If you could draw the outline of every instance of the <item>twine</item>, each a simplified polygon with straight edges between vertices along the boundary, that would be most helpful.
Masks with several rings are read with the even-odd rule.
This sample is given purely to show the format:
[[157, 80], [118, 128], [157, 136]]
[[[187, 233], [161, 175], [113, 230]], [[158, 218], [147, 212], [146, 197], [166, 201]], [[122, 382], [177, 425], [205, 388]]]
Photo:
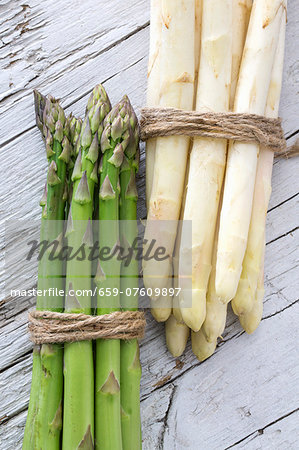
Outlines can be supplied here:
[[202, 113], [195, 111], [186, 111], [174, 108], [147, 107], [141, 110], [141, 139], [145, 141], [151, 138], [166, 136], [180, 135], [192, 137], [203, 137], [210, 138], [229, 139], [239, 141], [253, 141], [272, 150], [277, 153], [286, 153], [286, 142], [284, 137], [280, 118], [275, 119], [253, 114], [237, 113], [228, 112], [222, 113], [206, 112]]
[[108, 314], [98, 316], [94, 316], [82, 314], [61, 313], [48, 311], [31, 311], [29, 314], [29, 323], [28, 327], [31, 339], [36, 345], [45, 344], [50, 344], [100, 339], [116, 339], [129, 340], [143, 337], [146, 323], [145, 319], [145, 315], [143, 311], [118, 311]]

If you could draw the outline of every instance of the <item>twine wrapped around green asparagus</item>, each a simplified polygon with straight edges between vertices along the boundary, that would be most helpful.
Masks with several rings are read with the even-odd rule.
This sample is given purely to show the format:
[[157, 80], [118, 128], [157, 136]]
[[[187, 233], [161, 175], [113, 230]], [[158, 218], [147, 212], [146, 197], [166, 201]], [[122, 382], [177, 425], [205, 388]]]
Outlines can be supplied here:
[[29, 329], [31, 340], [37, 345], [48, 343], [57, 343], [74, 342], [99, 339], [115, 339], [130, 340], [143, 337], [146, 323], [144, 311], [116, 311], [112, 313], [98, 316], [94, 316], [83, 314], [76, 314], [60, 313], [49, 311], [31, 311], [29, 314]]
[[141, 118], [140, 122], [141, 130], [141, 139], [146, 140], [157, 137], [176, 135], [185, 135], [191, 137], [204, 137], [211, 138], [228, 139], [240, 141], [254, 141], [261, 145], [271, 149], [277, 153], [286, 153], [286, 142], [281, 124], [281, 119], [268, 118], [254, 114], [236, 113], [228, 112], [222, 113], [208, 112], [186, 111], [174, 108], [146, 107], [141, 110]]

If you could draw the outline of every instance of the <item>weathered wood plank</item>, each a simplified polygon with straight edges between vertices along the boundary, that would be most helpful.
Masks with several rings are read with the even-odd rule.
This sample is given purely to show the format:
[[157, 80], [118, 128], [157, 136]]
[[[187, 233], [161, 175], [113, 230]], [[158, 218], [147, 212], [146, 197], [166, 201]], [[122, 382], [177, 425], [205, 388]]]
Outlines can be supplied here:
[[[7, 179], [12, 181], [4, 184], [1, 194], [1, 203], [0, 208], [4, 218], [12, 217], [39, 218], [40, 212], [37, 206], [44, 182], [47, 164], [42, 141], [38, 130], [34, 128], [3, 147], [0, 153], [0, 165], [5, 164]], [[134, 48], [129, 38], [118, 46], [118, 52], [114, 46], [108, 54], [103, 56], [102, 63], [105, 69], [110, 73], [117, 74], [114, 80], [107, 81], [107, 88], [112, 101], [116, 102], [127, 91], [134, 106], [142, 105], [144, 91], [140, 88], [146, 78], [146, 65], [143, 60], [139, 61], [141, 57], [145, 33], [144, 29], [134, 41], [136, 48]], [[139, 203], [139, 211], [140, 217], [144, 217], [145, 211], [143, 202], [144, 194], [144, 181], [142, 177], [144, 165], [142, 163], [139, 178], [139, 188], [141, 192]], [[72, 108], [77, 115], [78, 109], [82, 115], [89, 95], [85, 94]], [[134, 66], [123, 67], [123, 62], [117, 61], [119, 51], [126, 56], [132, 64], [138, 61]], [[30, 105], [27, 110], [27, 117], [30, 110], [29, 120], [34, 120], [33, 98], [30, 96]], [[85, 74], [77, 72], [77, 78], [82, 79]], [[98, 73], [95, 64], [90, 73]], [[19, 173], [18, 179], [14, 176]], [[94, 81], [91, 86], [97, 83]], [[133, 77], [133, 72], [137, 78]], [[14, 198], [15, 202], [10, 201]]]
[[295, 0], [290, 0], [288, 4], [286, 35], [285, 62], [284, 67], [282, 92], [280, 108], [280, 115], [283, 119], [283, 124], [287, 137], [299, 130], [298, 117], [298, 109], [299, 73], [298, 48], [299, 34], [298, 22], [299, 12], [299, 3]]
[[284, 234], [288, 233], [293, 230], [298, 226], [298, 221], [299, 193], [288, 201], [281, 204], [279, 208], [275, 208], [270, 211], [267, 216], [266, 239], [267, 242], [270, 242], [278, 238]]
[[[275, 161], [273, 173], [273, 190], [267, 224], [266, 274], [266, 294], [262, 324], [253, 336], [247, 336], [242, 332], [237, 319], [229, 312], [224, 339], [217, 348], [215, 355], [203, 364], [199, 364], [192, 354], [190, 346], [179, 361], [174, 361], [166, 351], [163, 325], [155, 323], [149, 314], [146, 338], [141, 345], [141, 355], [143, 368], [142, 389], [143, 436], [145, 449], [217, 449], [233, 445], [238, 448], [295, 448], [299, 436], [295, 432], [296, 413], [290, 414], [298, 405], [298, 398], [290, 391], [298, 382], [298, 368], [295, 363], [298, 328], [298, 279], [296, 275], [298, 231], [290, 233], [296, 226], [298, 159]], [[62, 10], [60, 2], [31, 0], [29, 8], [23, 2], [8, 0], [0, 4], [0, 47], [1, 87], [0, 98], [5, 97], [0, 106], [1, 118], [0, 143], [4, 144], [0, 153], [0, 167], [5, 167], [6, 183], [2, 185], [0, 208], [1, 218], [24, 217], [30, 220], [41, 218], [38, 201], [45, 175], [46, 164], [43, 147], [38, 131], [32, 129], [34, 122], [31, 90], [36, 87], [56, 95], [77, 114], [82, 114], [89, 92], [96, 83], [106, 80], [105, 85], [114, 103], [124, 92], [128, 93], [135, 107], [140, 107], [144, 103], [148, 41], [149, 0], [130, 0], [130, 7], [135, 14], [129, 14], [127, 3], [115, 0], [112, 15], [110, 3], [101, 2], [102, 13], [100, 21], [93, 11], [94, 3], [89, 0], [80, 3], [66, 0]], [[31, 344], [26, 334], [27, 310], [33, 303], [33, 299], [12, 299], [0, 309], [0, 369], [4, 369], [0, 376], [0, 418], [5, 420], [0, 430], [0, 446], [8, 450], [20, 448], [26, 416], [24, 409], [28, 403], [31, 375]], [[281, 110], [285, 132], [288, 137], [298, 129], [298, 103], [296, 96], [298, 89], [298, 69], [297, 52], [298, 30], [296, 23], [299, 7], [295, 0], [290, 0], [289, 4], [286, 59]], [[36, 272], [22, 273], [21, 265], [15, 262], [9, 268], [15, 278], [25, 274], [24, 288], [31, 288], [36, 282]], [[138, 205], [138, 217], [145, 217], [144, 196], [144, 159], [142, 159], [139, 183], [140, 199]], [[0, 249], [3, 244], [3, 233], [0, 229]]]
[[[112, 77], [115, 72], [123, 69], [128, 64], [128, 54], [119, 50], [111, 65], [109, 56], [117, 46], [114, 44], [135, 32], [131, 39], [132, 51], [142, 50], [142, 59], [147, 60], [149, 32], [147, 28], [141, 47], [139, 44], [138, 29], [146, 26], [149, 19], [149, 2], [145, 0], [131, 0], [130, 7], [134, 14], [129, 14], [125, 3], [118, 1], [114, 4], [117, 14], [112, 14], [108, 2], [101, 4], [101, 21], [94, 12], [94, 4], [90, 1], [74, 5], [68, 0], [63, 10], [52, 0], [41, 3], [37, 1], [28, 8], [23, 9], [19, 2], [9, 2], [6, 7], [13, 10], [15, 14], [10, 14], [9, 25], [14, 31], [11, 36], [5, 36], [3, 48], [7, 49], [2, 62], [4, 81], [2, 95], [4, 99], [2, 120], [3, 124], [0, 131], [0, 144], [4, 143], [33, 126], [33, 118], [28, 117], [32, 102], [31, 95], [32, 89], [37, 87], [45, 91], [50, 92], [72, 104], [97, 83]], [[285, 62], [283, 91], [280, 112], [287, 137], [298, 130], [298, 110], [296, 96], [298, 89], [298, 63], [296, 59], [295, 44], [298, 31], [296, 24], [296, 15], [298, 11], [296, 0], [290, 0], [287, 33], [287, 46]], [[136, 77], [135, 81], [142, 86], [143, 98], [146, 84], [145, 79]], [[75, 26], [69, 19], [69, 9], [76, 16]], [[20, 120], [15, 123], [16, 114]], [[76, 31], [80, 26], [80, 34]], [[126, 57], [119, 58], [119, 54]]]
[[[298, 321], [299, 315], [299, 305], [297, 305], [264, 322], [256, 334], [249, 338], [245, 334], [236, 339], [232, 339], [229, 345], [223, 347], [222, 357], [218, 359], [217, 354], [205, 363], [188, 371], [185, 375], [173, 383], [174, 392], [165, 422], [162, 449], [213, 449], [226, 448], [240, 440], [240, 436], [246, 436], [287, 414], [298, 407], [298, 396], [294, 390], [299, 381], [299, 368], [297, 358]], [[283, 334], [289, 335], [289, 329], [293, 329], [292, 338], [282, 339]]]
[[0, 426], [0, 441], [3, 449], [8, 450], [21, 450], [26, 418], [27, 414], [27, 411], [25, 411], [12, 418], [10, 421], [9, 421]]
[[[75, 3], [71, 0], [64, 1], [63, 5], [53, 0], [40, 1], [34, 0], [30, 4], [19, 1], [10, 1], [1, 7], [2, 12], [0, 24], [1, 44], [1, 100], [2, 122], [0, 137], [0, 144], [18, 135], [33, 125], [33, 117], [27, 113], [31, 111], [32, 89], [38, 87], [43, 90], [63, 99], [67, 98], [69, 104], [91, 90], [94, 85], [112, 76], [115, 72], [111, 71], [113, 65], [109, 64], [111, 50], [118, 42], [145, 26], [149, 18], [148, 0], [130, 0], [130, 7], [134, 14], [130, 14], [126, 3], [119, 0], [114, 0], [112, 12], [110, 2], [102, 2], [95, 7], [95, 3], [90, 0]], [[119, 52], [114, 59], [115, 71], [122, 69], [128, 64], [126, 53]], [[143, 45], [143, 54], [147, 53], [147, 45]], [[126, 55], [124, 59], [118, 56]], [[14, 121], [17, 115], [19, 121]]]
[[286, 415], [286, 416], [263, 428], [258, 430], [239, 443], [230, 448], [237, 449], [256, 450], [262, 449], [265, 450], [271, 450], [274, 448], [278, 448], [282, 450], [294, 450], [298, 448], [299, 432], [298, 424], [299, 420], [299, 411], [297, 410]]

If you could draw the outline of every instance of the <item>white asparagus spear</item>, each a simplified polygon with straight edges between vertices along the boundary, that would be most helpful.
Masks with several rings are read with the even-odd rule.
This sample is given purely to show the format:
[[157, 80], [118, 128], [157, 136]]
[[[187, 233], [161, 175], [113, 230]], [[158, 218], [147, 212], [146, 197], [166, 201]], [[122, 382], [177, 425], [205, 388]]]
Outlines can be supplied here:
[[[227, 310], [227, 305], [222, 303], [219, 297], [216, 293], [215, 284], [216, 267], [217, 245], [217, 238], [219, 227], [219, 217], [218, 217], [216, 230], [215, 237], [215, 241], [213, 249], [212, 268], [209, 283], [207, 295], [206, 308], [206, 317], [204, 323], [203, 321], [202, 330], [205, 336], [206, 340], [210, 343], [217, 341], [217, 338], [221, 336], [224, 330], [226, 322]], [[221, 207], [222, 199], [220, 201], [219, 207]]]
[[232, 23], [233, 31], [232, 54], [232, 66], [231, 79], [230, 102], [230, 108], [232, 111], [234, 102], [237, 83], [243, 50], [249, 21], [252, 4], [252, 0], [233, 0], [233, 19]]
[[[184, 186], [182, 204], [181, 208], [180, 221], [178, 226], [177, 233], [175, 248], [173, 259], [174, 288], [179, 288], [179, 252], [181, 243], [182, 235], [182, 230], [184, 213], [187, 191], [187, 187], [189, 171], [190, 162], [188, 157]], [[173, 298], [173, 313], [178, 323], [184, 323], [179, 303], [179, 295], [175, 295]]]
[[[186, 201], [184, 213], [184, 221], [192, 221], [192, 249], [185, 248], [181, 244], [179, 267], [180, 276], [186, 265], [185, 255], [192, 255], [192, 293], [181, 284], [182, 289], [180, 300], [181, 311], [185, 323], [194, 331], [199, 330], [205, 318], [206, 310], [206, 294], [211, 268], [211, 262], [219, 199], [224, 174], [227, 144], [227, 140], [197, 138], [194, 141], [190, 157], [190, 168]], [[215, 111], [219, 112], [228, 111], [229, 105], [232, 53], [232, 0], [203, 0], [201, 43], [201, 53], [198, 82], [196, 109], [200, 111]], [[178, 280], [181, 283], [182, 277]]]
[[202, 1], [204, 0], [195, 0], [195, 55], [195, 68], [194, 89], [194, 96], [193, 109], [195, 109], [196, 105], [196, 96], [198, 81], [198, 75], [200, 59], [201, 43], [201, 32], [202, 10]]
[[173, 286], [172, 279], [170, 276], [167, 280], [167, 284], [166, 288], [164, 288], [165, 293], [158, 298], [151, 299], [151, 313], [157, 322], [165, 322], [169, 317], [171, 315], [173, 298], [172, 299], [171, 290], [170, 290]]
[[[161, 0], [151, 0], [150, 31], [150, 43], [148, 67], [147, 96], [147, 106], [156, 106], [159, 104], [160, 92], [160, 57], [161, 41], [162, 23], [161, 4]], [[146, 202], [148, 208], [148, 204], [151, 192], [153, 179], [155, 159], [155, 155], [156, 139], [149, 139], [146, 144]]]
[[[248, 314], [253, 306], [261, 264], [263, 257], [265, 236], [266, 216], [271, 193], [271, 181], [274, 153], [269, 149], [262, 147], [258, 159], [252, 213], [245, 256], [243, 262], [243, 267], [241, 276], [236, 295], [232, 301], [232, 307], [236, 315]], [[273, 67], [267, 102], [265, 116], [272, 118], [277, 118], [278, 114], [282, 80], [284, 53], [286, 18], [284, 12], [280, 31], [278, 44]]]
[[199, 361], [203, 361], [210, 357], [214, 352], [216, 348], [217, 342], [217, 340], [210, 342], [207, 341], [202, 329], [198, 332], [191, 332], [191, 338], [192, 350], [195, 355], [199, 360]]
[[[190, 332], [188, 327], [184, 324], [179, 304], [179, 298], [177, 294], [173, 298], [173, 304], [172, 315], [166, 323], [165, 329], [167, 346], [172, 355], [176, 357], [181, 355], [185, 349]], [[198, 72], [199, 68], [200, 52], [201, 24], [202, 4], [202, 0], [195, 0], [195, 87], [197, 86]], [[174, 254], [173, 259], [174, 287], [178, 287], [179, 250], [181, 237], [181, 222], [178, 228]], [[187, 163], [185, 182], [181, 211], [180, 220], [183, 220], [183, 214], [186, 196], [186, 192], [187, 188], [186, 184], [188, 180], [188, 169], [189, 163]], [[194, 92], [194, 107], [196, 102], [196, 96]]]
[[[225, 327], [227, 311], [227, 305], [222, 303], [216, 293], [215, 284], [217, 249], [217, 240], [219, 228], [219, 214], [221, 209], [222, 197], [219, 206], [217, 225], [213, 250], [212, 269], [210, 277], [207, 298], [207, 302], [206, 317], [202, 327], [202, 329], [207, 341], [212, 343], [219, 337], [221, 337]], [[252, 0], [233, 0], [232, 11], [233, 18], [232, 23], [233, 40], [232, 49], [232, 64], [231, 80], [230, 110], [232, 107], [235, 93], [236, 83], [238, 76], [248, 25], [251, 10]]]
[[[147, 288], [160, 288], [167, 287], [168, 277], [172, 275], [172, 258], [176, 236], [177, 223], [180, 213], [185, 173], [189, 143], [189, 138], [180, 136], [158, 138], [156, 144], [156, 155], [152, 190], [149, 203], [147, 224], [145, 232], [145, 238], [149, 243], [156, 239], [155, 246], [153, 252], [159, 247], [163, 247], [169, 258], [163, 261], [158, 261], [154, 258], [143, 262], [143, 269], [144, 283]], [[161, 91], [160, 106], [168, 106], [188, 110], [192, 109], [194, 85], [194, 39], [195, 7], [194, 0], [162, 0], [162, 32], [160, 86]]]
[[[229, 147], [226, 171], [223, 203], [221, 212], [216, 271], [216, 290], [223, 302], [228, 302], [235, 296], [242, 269], [242, 264], [246, 248], [251, 214], [259, 146], [254, 143], [247, 143], [232, 141]], [[270, 82], [273, 63], [277, 45], [282, 16], [285, 12], [286, 2], [279, 0], [261, 0], [253, 2], [252, 10], [243, 55], [237, 87], [234, 105], [234, 111], [240, 113], [249, 113], [264, 114]]]
[[[196, 95], [198, 80], [198, 75], [200, 58], [201, 44], [201, 32], [202, 10], [202, 0], [195, 0], [195, 43], [194, 47], [195, 51], [195, 74], [194, 97], [194, 109], [196, 106]], [[186, 199], [188, 178], [189, 174], [189, 157], [186, 170], [182, 203], [180, 217], [180, 221], [179, 226], [177, 231], [177, 235], [173, 260], [174, 287], [178, 288], [179, 286], [178, 280], [179, 270], [179, 254], [181, 239], [182, 227], [182, 223], [184, 216], [184, 212]], [[179, 324], [184, 324], [179, 304], [179, 296], [175, 295], [173, 298], [173, 314]], [[174, 325], [171, 326], [174, 328]]]
[[166, 341], [167, 347], [171, 354], [175, 357], [181, 356], [184, 351], [189, 337], [190, 331], [188, 327], [183, 323], [179, 323], [176, 319], [173, 314], [167, 320], [165, 325]]
[[264, 285], [264, 255], [262, 259], [258, 281], [257, 288], [255, 294], [253, 304], [251, 310], [247, 313], [239, 316], [239, 320], [242, 327], [248, 334], [252, 334], [257, 328], [261, 321], [263, 312]]
[[[173, 297], [172, 313], [166, 323], [165, 330], [166, 338], [166, 342], [168, 349], [173, 356], [176, 357], [180, 356], [184, 352], [190, 332], [189, 327], [184, 323], [179, 305], [179, 297], [176, 291]], [[174, 273], [173, 283], [174, 289], [179, 287], [178, 279], [179, 255], [179, 251], [181, 239], [182, 225], [183, 214], [186, 196], [189, 167], [189, 162], [188, 160], [187, 165], [184, 188], [183, 197], [180, 220], [178, 227], [177, 236], [173, 260], [173, 275]]]

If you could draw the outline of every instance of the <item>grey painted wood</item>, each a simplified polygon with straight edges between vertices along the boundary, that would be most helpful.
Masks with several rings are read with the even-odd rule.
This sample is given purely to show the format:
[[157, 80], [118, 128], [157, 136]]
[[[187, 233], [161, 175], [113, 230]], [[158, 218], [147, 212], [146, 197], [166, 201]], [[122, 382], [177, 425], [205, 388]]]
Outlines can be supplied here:
[[[149, 32], [149, 0], [113, 1], [113, 9], [110, 2], [77, 1], [31, 0], [27, 2], [3, 0], [0, 6], [0, 166], [2, 170], [0, 197], [0, 300], [4, 301], [0, 309], [0, 449], [20, 449], [30, 391], [32, 347], [26, 332], [27, 310], [34, 306], [34, 299], [8, 298], [3, 288], [3, 280], [7, 277], [7, 288], [22, 279], [22, 287], [27, 289], [36, 285], [36, 273], [33, 264], [29, 271], [22, 268], [17, 257], [4, 266], [4, 220], [23, 217], [31, 221], [40, 218], [39, 200], [45, 175], [46, 163], [42, 141], [34, 125], [32, 89], [36, 87], [61, 98], [64, 106], [82, 116], [88, 95], [95, 83], [104, 82], [113, 103], [127, 92], [137, 110], [144, 104]], [[263, 321], [254, 336], [245, 335], [233, 313], [229, 311], [226, 329], [213, 357], [201, 364], [193, 356], [189, 345], [183, 356], [176, 361], [167, 353], [163, 324], [157, 324], [148, 313], [147, 335], [140, 345], [143, 372], [141, 388], [144, 449], [223, 449], [233, 447], [251, 449], [297, 449], [298, 433], [298, 336], [298, 158], [292, 160], [276, 159], [273, 171], [273, 191], [267, 220], [266, 277]], [[286, 137], [291, 145], [298, 136], [298, 21], [299, 7], [296, 0], [289, 0], [284, 81], [280, 112]], [[144, 155], [143, 151], [138, 185], [139, 191], [138, 217], [146, 217], [144, 201]]]

